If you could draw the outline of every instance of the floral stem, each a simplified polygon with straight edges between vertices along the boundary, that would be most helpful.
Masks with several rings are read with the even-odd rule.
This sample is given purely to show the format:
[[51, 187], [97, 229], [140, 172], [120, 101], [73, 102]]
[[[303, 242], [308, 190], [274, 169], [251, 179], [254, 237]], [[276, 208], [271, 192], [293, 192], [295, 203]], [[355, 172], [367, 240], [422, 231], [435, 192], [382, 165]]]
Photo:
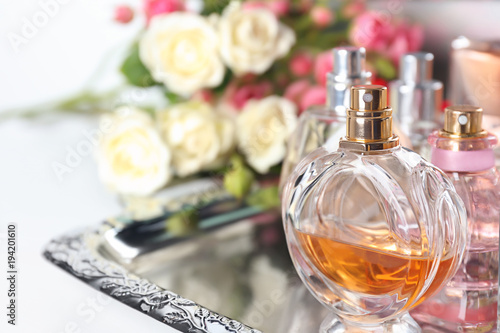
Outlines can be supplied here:
[[44, 115], [51, 114], [69, 113], [88, 114], [97, 114], [102, 113], [111, 109], [114, 107], [114, 100], [122, 89], [122, 87], [118, 87], [102, 93], [97, 93], [89, 90], [85, 90], [69, 97], [61, 101], [51, 102], [44, 103], [33, 107], [12, 109], [5, 111], [0, 114], [0, 121], [15, 117], [29, 118], [33, 118]]

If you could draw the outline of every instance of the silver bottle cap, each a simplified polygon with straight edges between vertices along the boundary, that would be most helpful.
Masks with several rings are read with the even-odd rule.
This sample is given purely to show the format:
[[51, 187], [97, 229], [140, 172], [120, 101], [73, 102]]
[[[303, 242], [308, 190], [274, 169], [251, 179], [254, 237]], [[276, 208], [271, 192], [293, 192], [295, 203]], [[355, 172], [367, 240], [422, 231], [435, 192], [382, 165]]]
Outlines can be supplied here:
[[350, 104], [350, 86], [370, 83], [371, 73], [366, 71], [365, 67], [366, 59], [366, 52], [364, 48], [348, 46], [346, 47], [337, 47], [332, 50], [334, 63], [333, 67], [333, 71], [327, 74], [328, 104], [331, 109], [344, 116], [346, 111]]
[[442, 82], [432, 79], [432, 69], [434, 56], [430, 53], [420, 52], [406, 54], [401, 57], [400, 64], [400, 79], [392, 81], [389, 85], [391, 98], [391, 104], [394, 110], [394, 117], [404, 134], [411, 137], [414, 131], [426, 131], [431, 130], [440, 123], [440, 109], [442, 104], [443, 92], [443, 86]]
[[406, 83], [420, 83], [426, 81], [432, 80], [433, 64], [434, 57], [432, 53], [419, 52], [415, 53], [409, 53], [402, 56], [400, 62], [400, 80]]

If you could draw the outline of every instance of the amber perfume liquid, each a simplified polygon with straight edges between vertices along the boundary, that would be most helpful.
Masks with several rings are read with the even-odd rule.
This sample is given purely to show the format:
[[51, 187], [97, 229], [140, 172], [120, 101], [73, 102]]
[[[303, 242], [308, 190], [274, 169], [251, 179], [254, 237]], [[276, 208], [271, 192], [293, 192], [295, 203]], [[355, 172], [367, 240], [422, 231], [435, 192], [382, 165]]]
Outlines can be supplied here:
[[408, 308], [413, 307], [437, 292], [448, 272], [453, 261], [453, 256], [441, 260], [435, 279], [416, 304], [414, 300], [422, 290], [432, 261], [422, 256], [402, 254], [395, 252], [348, 244], [338, 241], [302, 232], [296, 231], [297, 236], [308, 257], [323, 274], [340, 286], [348, 290], [369, 295], [396, 294], [398, 299], [408, 299]]

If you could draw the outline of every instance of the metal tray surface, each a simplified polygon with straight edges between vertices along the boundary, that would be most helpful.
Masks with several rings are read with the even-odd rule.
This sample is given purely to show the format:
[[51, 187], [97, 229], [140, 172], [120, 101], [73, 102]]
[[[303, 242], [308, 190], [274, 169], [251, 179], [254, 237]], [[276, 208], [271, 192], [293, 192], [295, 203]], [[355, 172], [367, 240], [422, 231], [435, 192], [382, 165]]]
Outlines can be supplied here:
[[202, 232], [188, 237], [170, 237], [162, 228], [165, 216], [145, 222], [126, 224], [112, 219], [90, 229], [60, 237], [50, 242], [44, 252], [46, 258], [82, 281], [123, 303], [182, 332], [199, 333], [219, 332], [246, 333], [268, 332], [273, 333], [289, 333], [318, 332], [321, 321], [327, 314], [327, 310], [321, 306], [305, 288], [298, 277], [289, 257], [279, 215], [275, 212], [263, 212], [231, 202], [225, 201], [202, 210]]

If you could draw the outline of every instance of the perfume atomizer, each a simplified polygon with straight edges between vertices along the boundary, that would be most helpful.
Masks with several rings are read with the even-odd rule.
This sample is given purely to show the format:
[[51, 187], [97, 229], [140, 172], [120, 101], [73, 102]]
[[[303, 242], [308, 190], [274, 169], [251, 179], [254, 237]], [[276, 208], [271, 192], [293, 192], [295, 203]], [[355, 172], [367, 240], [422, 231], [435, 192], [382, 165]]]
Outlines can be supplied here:
[[340, 142], [340, 148], [346, 148], [365, 151], [379, 150], [392, 148], [399, 145], [399, 137], [393, 134], [392, 121], [392, 108], [389, 107], [387, 101], [387, 88], [379, 85], [359, 85], [351, 88], [351, 97], [350, 106], [347, 110], [346, 136]]
[[442, 115], [441, 110], [443, 98], [443, 83], [433, 79], [433, 65], [434, 57], [432, 53], [420, 52], [416, 53], [409, 53], [402, 56], [400, 62], [400, 66], [399, 79], [392, 81], [389, 85], [391, 100], [391, 105], [394, 109], [394, 118], [396, 126], [401, 133], [409, 138], [413, 147], [418, 151], [430, 133], [435, 130], [441, 127], [442, 121]]
[[343, 114], [350, 102], [350, 88], [354, 85], [370, 84], [372, 73], [365, 70], [366, 64], [366, 50], [362, 47], [356, 47], [348, 46], [346, 47], [338, 47], [333, 49], [334, 66], [333, 71], [327, 74], [327, 85], [328, 97], [327, 105], [339, 114]]

